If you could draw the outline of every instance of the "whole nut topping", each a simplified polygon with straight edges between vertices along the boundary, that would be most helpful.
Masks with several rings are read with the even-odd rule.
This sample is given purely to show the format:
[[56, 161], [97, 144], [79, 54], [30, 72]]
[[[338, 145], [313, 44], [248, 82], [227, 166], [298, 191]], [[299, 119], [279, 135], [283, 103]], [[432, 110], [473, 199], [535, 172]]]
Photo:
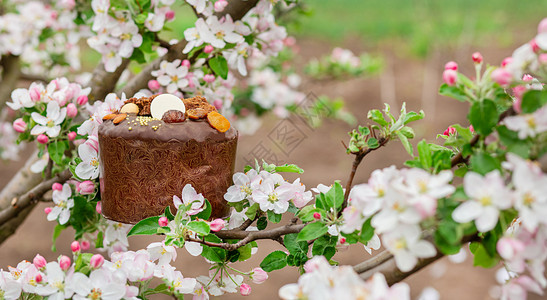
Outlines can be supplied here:
[[127, 103], [121, 108], [120, 113], [133, 114], [138, 114], [139, 112], [139, 108], [136, 104], [132, 103]]
[[107, 114], [109, 115], [105, 115], [102, 119], [104, 120], [108, 120], [116, 118], [119, 115], [117, 114]]
[[124, 120], [126, 119], [127, 115], [128, 114], [120, 114], [115, 118], [114, 118], [113, 122], [114, 124], [118, 124]]

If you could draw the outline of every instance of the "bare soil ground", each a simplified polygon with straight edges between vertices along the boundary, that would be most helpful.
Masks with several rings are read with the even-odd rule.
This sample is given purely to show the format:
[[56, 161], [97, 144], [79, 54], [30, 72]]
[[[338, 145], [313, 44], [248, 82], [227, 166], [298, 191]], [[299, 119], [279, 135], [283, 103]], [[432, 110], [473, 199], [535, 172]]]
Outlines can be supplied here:
[[[424, 107], [426, 119], [415, 124], [417, 136], [413, 144], [423, 138], [434, 142], [436, 134], [442, 133], [448, 125], [458, 123], [465, 124], [466, 105], [457, 101], [436, 95], [445, 62], [457, 56], [455, 52], [439, 52], [426, 62], [398, 55], [390, 49], [385, 49], [385, 57], [389, 67], [382, 76], [327, 83], [308, 83], [305, 91], [318, 95], [339, 96], [345, 98], [348, 108], [358, 119], [360, 124], [365, 124], [367, 110], [374, 108], [382, 108], [384, 100], [395, 105], [396, 111], [404, 100], [407, 104], [407, 108], [414, 111]], [[268, 137], [280, 122], [272, 118], [266, 120], [256, 135], [240, 137], [236, 170], [242, 170], [245, 161], [260, 143], [277, 155], [281, 161], [297, 164], [306, 171], [301, 177], [303, 183], [309, 188], [321, 183], [329, 184], [336, 180], [346, 181], [353, 158], [346, 154], [340, 141], [347, 141], [347, 132], [353, 129], [349, 125], [335, 121], [326, 121], [320, 128], [312, 129], [295, 119], [293, 125], [299, 128], [304, 137], [295, 149], [283, 154]], [[405, 280], [411, 286], [412, 298], [416, 298], [424, 287], [432, 286], [441, 292], [441, 299], [466, 299], [475, 300], [490, 299], [489, 288], [495, 284], [494, 271], [473, 267], [470, 257], [463, 263], [457, 265], [443, 259]], [[57, 243], [57, 252], [51, 252], [50, 242], [54, 224], [46, 220], [43, 211], [47, 204], [40, 204], [15, 234], [0, 246], [0, 269], [15, 264], [24, 259], [31, 260], [37, 252], [51, 260], [59, 255], [70, 253], [69, 245], [74, 232], [67, 231], [62, 234]], [[410, 158], [399, 142], [392, 142], [384, 149], [372, 153], [364, 161], [355, 178], [355, 183], [365, 183], [372, 170], [394, 165], [401, 167], [404, 161]], [[278, 299], [277, 292], [282, 285], [298, 281], [297, 269], [289, 267], [283, 270], [270, 273], [270, 279], [261, 285], [252, 284], [253, 291], [249, 299]], [[201, 258], [192, 257], [181, 249], [175, 265], [187, 277], [207, 274], [208, 264]], [[331, 44], [313, 40], [300, 41], [301, 55], [305, 60], [328, 53], [331, 49]], [[247, 262], [236, 264], [236, 268], [247, 271], [256, 266], [273, 249], [282, 249], [275, 241], [261, 241], [258, 253]], [[361, 246], [353, 246], [333, 257], [342, 264], [354, 265], [370, 257]], [[511, 55], [511, 48], [498, 50], [480, 49], [488, 62], [499, 63], [506, 56]], [[1, 166], [0, 187], [6, 184], [21, 163], [9, 163]], [[133, 249], [140, 249], [158, 238], [137, 237], [129, 239]], [[469, 60], [459, 61], [461, 70], [467, 74], [472, 73], [472, 64]], [[357, 53], [364, 50], [358, 43], [348, 41], [345, 46]], [[240, 295], [226, 295], [224, 299], [240, 299]], [[429, 96], [423, 100], [423, 95]]]

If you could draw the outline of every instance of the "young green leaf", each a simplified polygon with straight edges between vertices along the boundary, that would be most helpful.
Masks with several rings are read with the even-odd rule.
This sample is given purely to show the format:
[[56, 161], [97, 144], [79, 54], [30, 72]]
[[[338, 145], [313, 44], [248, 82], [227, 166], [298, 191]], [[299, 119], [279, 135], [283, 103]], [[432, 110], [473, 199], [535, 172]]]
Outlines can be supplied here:
[[207, 220], [210, 218], [212, 211], [212, 207], [210, 203], [206, 198], [205, 200], [205, 209], [199, 213], [195, 215], [196, 217], [200, 219]]
[[192, 221], [187, 224], [187, 227], [191, 230], [195, 232], [203, 235], [207, 235], [210, 231], [210, 226], [204, 221]]
[[292, 234], [286, 234], [283, 240], [285, 246], [289, 251], [291, 254], [302, 253], [307, 253], [308, 249], [308, 243], [305, 241], [297, 241], [297, 234], [296, 233]]
[[277, 250], [271, 253], [267, 256], [264, 259], [261, 263], [260, 266], [264, 271], [269, 272], [280, 269], [284, 268], [287, 264], [287, 254], [286, 254], [282, 251]]
[[273, 223], [279, 223], [281, 220], [282, 216], [281, 214], [277, 214], [272, 211], [267, 211], [268, 220]]
[[227, 79], [228, 71], [228, 67], [227, 60], [222, 56], [218, 56], [211, 58], [209, 61], [209, 65], [210, 67], [216, 75], [220, 76], [221, 78], [225, 80]]
[[307, 241], [311, 240], [316, 239], [326, 234], [328, 230], [328, 228], [325, 223], [319, 222], [313, 222], [315, 223], [310, 223], [306, 225], [298, 235], [297, 237], [297, 241]]
[[127, 236], [140, 235], [154, 235], [160, 227], [158, 223], [160, 216], [154, 216], [142, 220], [135, 224], [128, 233]]
[[471, 107], [470, 111], [468, 116], [469, 120], [473, 126], [475, 131], [485, 137], [492, 132], [493, 128], [497, 124], [499, 115], [497, 109], [496, 105], [493, 101], [488, 99], [483, 99], [485, 100], [475, 102]]
[[296, 165], [292, 164], [286, 164], [281, 166], [276, 166], [275, 169], [276, 172], [286, 172], [302, 174], [305, 171]]

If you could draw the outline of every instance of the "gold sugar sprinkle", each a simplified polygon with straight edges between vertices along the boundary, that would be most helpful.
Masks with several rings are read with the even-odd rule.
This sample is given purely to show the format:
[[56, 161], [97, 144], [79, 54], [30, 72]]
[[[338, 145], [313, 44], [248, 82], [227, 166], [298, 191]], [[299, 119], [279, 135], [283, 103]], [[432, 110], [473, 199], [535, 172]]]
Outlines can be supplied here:
[[128, 130], [131, 131], [132, 129], [132, 127], [128, 127]]

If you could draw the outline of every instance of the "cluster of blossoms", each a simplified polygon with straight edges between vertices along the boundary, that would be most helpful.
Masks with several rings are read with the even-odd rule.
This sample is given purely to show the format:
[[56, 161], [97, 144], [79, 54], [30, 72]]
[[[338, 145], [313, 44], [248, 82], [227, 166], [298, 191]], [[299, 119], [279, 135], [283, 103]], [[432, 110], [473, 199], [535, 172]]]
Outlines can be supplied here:
[[53, 6], [45, 4], [40, 1], [30, 1], [16, 6], [16, 12], [10, 12], [0, 16], [0, 53], [13, 55], [21, 57], [23, 70], [31, 74], [55, 76], [62, 76], [70, 70], [80, 70], [78, 41], [86, 33], [86, 26], [77, 26], [74, 22], [76, 17], [75, 2], [71, 1], [55, 1]]
[[[154, 33], [162, 30], [166, 21], [174, 19], [174, 12], [169, 8], [174, 0], [152, 1], [150, 9], [146, 13], [146, 19], [143, 20], [144, 28], [139, 28], [134, 19], [135, 15], [132, 11], [112, 6], [109, 0], [94, 0], [90, 3], [95, 14], [93, 21], [92, 30], [98, 34], [91, 37], [87, 40], [89, 46], [101, 54], [103, 63], [106, 71], [111, 72], [115, 71], [122, 63], [122, 59], [131, 57], [135, 48], [139, 48], [143, 43], [143, 37], [142, 33], [145, 27], [150, 32]], [[142, 10], [138, 13], [145, 13]]]
[[82, 88], [79, 84], [71, 83], [65, 78], [58, 78], [53, 80], [45, 86], [40, 83], [32, 83], [29, 89], [18, 88], [13, 91], [11, 95], [12, 102], [6, 103], [12, 110], [21, 110], [26, 113], [22, 118], [16, 119], [13, 123], [13, 128], [20, 133], [25, 133], [29, 131], [31, 136], [36, 136], [37, 141], [42, 144], [46, 144], [52, 139], [66, 139], [73, 140], [76, 136], [76, 132], [67, 132], [72, 120], [80, 113], [78, 108], [87, 103], [90, 88]]
[[[283, 177], [277, 173], [273, 173], [263, 170], [259, 172], [252, 169], [245, 173], [238, 172], [233, 175], [234, 185], [228, 188], [227, 192], [224, 196], [225, 200], [231, 203], [241, 203], [245, 206], [258, 206], [262, 212], [271, 211], [276, 214], [283, 214], [288, 210], [291, 203], [296, 207], [300, 208], [304, 206], [313, 199], [311, 191], [306, 191], [305, 185], [301, 183], [299, 178], [292, 183], [285, 181]], [[229, 228], [235, 228], [242, 224], [247, 218], [244, 210], [240, 212], [234, 211], [230, 220]]]
[[361, 57], [356, 56], [351, 50], [337, 47], [336, 46], [330, 54], [319, 59], [314, 59], [309, 62], [306, 67], [306, 73], [315, 78], [340, 78], [346, 76], [357, 76], [362, 74], [366, 71], [373, 72], [378, 70], [381, 66], [381, 61], [366, 54], [361, 55]]
[[365, 282], [354, 271], [352, 267], [348, 266], [335, 267], [330, 265], [328, 261], [322, 256], [317, 256], [307, 262], [304, 266], [306, 273], [300, 277], [297, 284], [289, 284], [282, 287], [279, 291], [279, 296], [283, 299], [287, 300], [310, 299], [333, 299], [337, 298], [344, 299], [380, 299], [384, 300], [395, 299], [410, 299], [410, 291], [409, 286], [405, 283], [398, 283], [390, 287], [387, 284], [383, 275], [378, 273]]
[[343, 232], [350, 233], [360, 229], [365, 221], [370, 218], [376, 233], [382, 234], [382, 243], [395, 257], [398, 268], [403, 271], [409, 271], [416, 265], [418, 258], [433, 257], [436, 253], [434, 246], [429, 242], [422, 239], [420, 223], [425, 220], [434, 216], [436, 212], [438, 199], [451, 195], [456, 190], [450, 183], [453, 174], [449, 171], [443, 171], [435, 176], [421, 169], [408, 169], [398, 170], [393, 166], [382, 170], [376, 170], [372, 173], [368, 183], [357, 185], [350, 192], [348, 207], [343, 211], [344, 223], [341, 229]]

